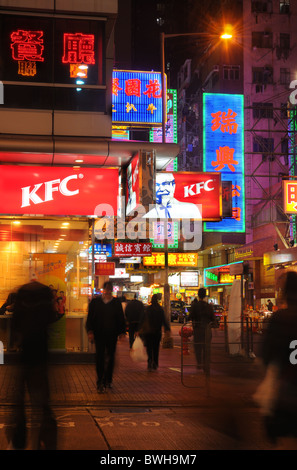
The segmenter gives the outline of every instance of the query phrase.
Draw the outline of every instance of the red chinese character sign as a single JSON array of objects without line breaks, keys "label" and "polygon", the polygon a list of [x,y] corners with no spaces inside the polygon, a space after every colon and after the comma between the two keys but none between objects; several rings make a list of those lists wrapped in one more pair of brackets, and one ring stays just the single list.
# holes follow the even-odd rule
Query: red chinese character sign
[{"label": "red chinese character sign", "polygon": [[43,62],[44,60],[43,54],[44,46],[43,31],[39,31],[23,30],[19,29],[11,33],[10,37],[11,41],[11,46],[12,56],[13,60],[18,61],[18,74],[25,76],[32,76],[36,75],[36,61]]},{"label": "red chinese character sign", "polygon": [[232,199],[232,217],[224,219],[218,222],[206,222],[204,226],[204,231],[237,232],[245,232],[245,205],[244,182],[244,126],[243,95],[205,93],[203,96],[203,143],[204,153],[203,155],[204,171],[214,171],[221,175],[222,181],[231,181],[232,189],[231,193]]},{"label": "red chinese character sign", "polygon": [[128,123],[142,125],[162,125],[162,89],[161,85],[162,81],[160,72],[144,72],[134,71],[136,72],[114,70],[112,80],[112,119],[113,123],[124,124]]},{"label": "red chinese character sign", "polygon": [[95,64],[94,39],[94,35],[85,34],[79,33],[64,33],[63,53],[62,62],[70,64],[82,64],[91,65]]}]

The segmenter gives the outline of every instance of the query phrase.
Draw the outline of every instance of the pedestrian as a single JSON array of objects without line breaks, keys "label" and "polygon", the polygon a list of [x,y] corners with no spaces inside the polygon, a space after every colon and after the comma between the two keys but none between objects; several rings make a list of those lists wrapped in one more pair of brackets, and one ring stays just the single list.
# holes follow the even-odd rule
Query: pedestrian
[{"label": "pedestrian", "polygon": [[128,324],[129,336],[129,345],[131,349],[134,342],[136,333],[138,332],[140,323],[142,320],[144,313],[144,306],[141,301],[137,299],[137,295],[135,293],[134,299],[128,302],[125,312],[126,319]]},{"label": "pedestrian", "polygon": [[198,301],[191,304],[190,311],[189,320],[192,321],[194,345],[194,349],[198,368],[203,368],[205,372],[207,369],[207,354],[209,353],[211,340],[211,324],[216,322],[213,306],[205,301],[206,295],[206,289],[202,287],[198,291]]},{"label": "pedestrian", "polygon": [[12,336],[18,350],[17,357],[17,364],[15,405],[8,431],[9,449],[25,449],[27,442],[27,435],[25,401],[25,392],[27,388],[30,397],[33,423],[31,427],[32,435],[32,450],[43,448],[47,450],[55,450],[57,443],[57,425],[50,406],[49,397],[48,368],[48,327],[57,320],[52,292],[49,287],[34,280],[20,287],[16,294],[11,325]]},{"label": "pedestrian", "polygon": [[154,294],[151,300],[151,304],[145,310],[144,314],[143,319],[140,326],[139,334],[143,340],[146,347],[148,358],[148,370],[150,371],[158,369],[159,363],[159,353],[160,343],[162,335],[162,326],[166,335],[170,335],[170,326],[165,316],[164,309],[160,305],[158,299],[158,294]]},{"label": "pedestrian", "polygon": [[267,304],[267,308],[271,313],[273,310],[273,304],[271,300],[269,298]]},{"label": "pedestrian", "polygon": [[112,383],[115,359],[116,348],[118,337],[126,334],[126,324],[121,302],[118,298],[112,296],[113,287],[112,282],[108,281],[104,283],[102,295],[92,299],[89,305],[86,327],[88,335],[89,341],[95,342],[96,352],[97,391],[102,394],[107,388],[112,388]]},{"label": "pedestrian", "polygon": [[[287,303],[278,310],[274,312],[268,320],[266,330],[263,336],[263,343],[262,358],[268,374],[266,377],[270,377],[273,381],[270,390],[266,390],[269,401],[265,403],[264,416],[264,420],[265,426],[268,436],[276,445],[279,440],[280,446],[287,445],[290,439],[296,451],[297,447],[297,375],[296,357],[297,323],[297,273],[293,271],[288,271],[285,276],[279,297]],[[286,437],[286,443],[280,443]]]}]

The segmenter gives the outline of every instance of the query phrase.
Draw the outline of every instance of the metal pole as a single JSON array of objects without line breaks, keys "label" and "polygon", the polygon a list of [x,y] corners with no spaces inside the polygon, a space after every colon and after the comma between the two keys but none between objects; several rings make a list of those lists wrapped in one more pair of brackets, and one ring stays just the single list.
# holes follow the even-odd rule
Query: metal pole
[{"label": "metal pole", "polygon": [[161,69],[162,91],[162,142],[166,144],[166,129],[165,125],[166,117],[166,108],[167,106],[165,80],[165,46],[164,42],[165,38],[165,34],[161,31]]}]

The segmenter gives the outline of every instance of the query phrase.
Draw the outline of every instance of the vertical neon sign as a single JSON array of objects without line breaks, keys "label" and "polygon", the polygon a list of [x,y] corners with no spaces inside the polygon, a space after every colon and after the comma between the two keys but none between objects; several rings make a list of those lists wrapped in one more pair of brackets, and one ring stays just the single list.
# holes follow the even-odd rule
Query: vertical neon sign
[{"label": "vertical neon sign", "polygon": [[232,181],[232,217],[224,219],[218,222],[205,222],[204,229],[207,232],[245,232],[245,200],[244,177],[244,118],[243,95],[210,93],[203,94],[203,161],[204,171],[215,171],[220,172],[222,181]]}]

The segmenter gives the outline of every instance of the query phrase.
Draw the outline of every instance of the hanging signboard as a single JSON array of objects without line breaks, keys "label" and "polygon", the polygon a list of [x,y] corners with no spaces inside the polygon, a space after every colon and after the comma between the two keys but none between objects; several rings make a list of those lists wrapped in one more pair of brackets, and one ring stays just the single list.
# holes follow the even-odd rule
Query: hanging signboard
[{"label": "hanging signboard", "polygon": [[162,87],[161,72],[124,71],[122,70],[114,70],[112,76],[112,120],[113,124],[127,124],[151,126],[162,125]]},{"label": "hanging signboard", "polygon": [[203,161],[204,171],[214,171],[221,175],[222,181],[232,181],[232,217],[216,222],[205,222],[204,227],[204,231],[213,232],[245,232],[245,202],[244,179],[244,118],[243,95],[231,94],[209,93],[204,93],[203,98]]},{"label": "hanging signboard", "polygon": [[117,215],[118,175],[118,169],[102,168],[83,168],[75,169],[71,167],[16,166],[10,165],[2,165],[0,173],[0,214],[53,215],[75,215],[86,216],[95,214],[95,208],[101,204],[108,204],[112,209],[114,214]]}]

